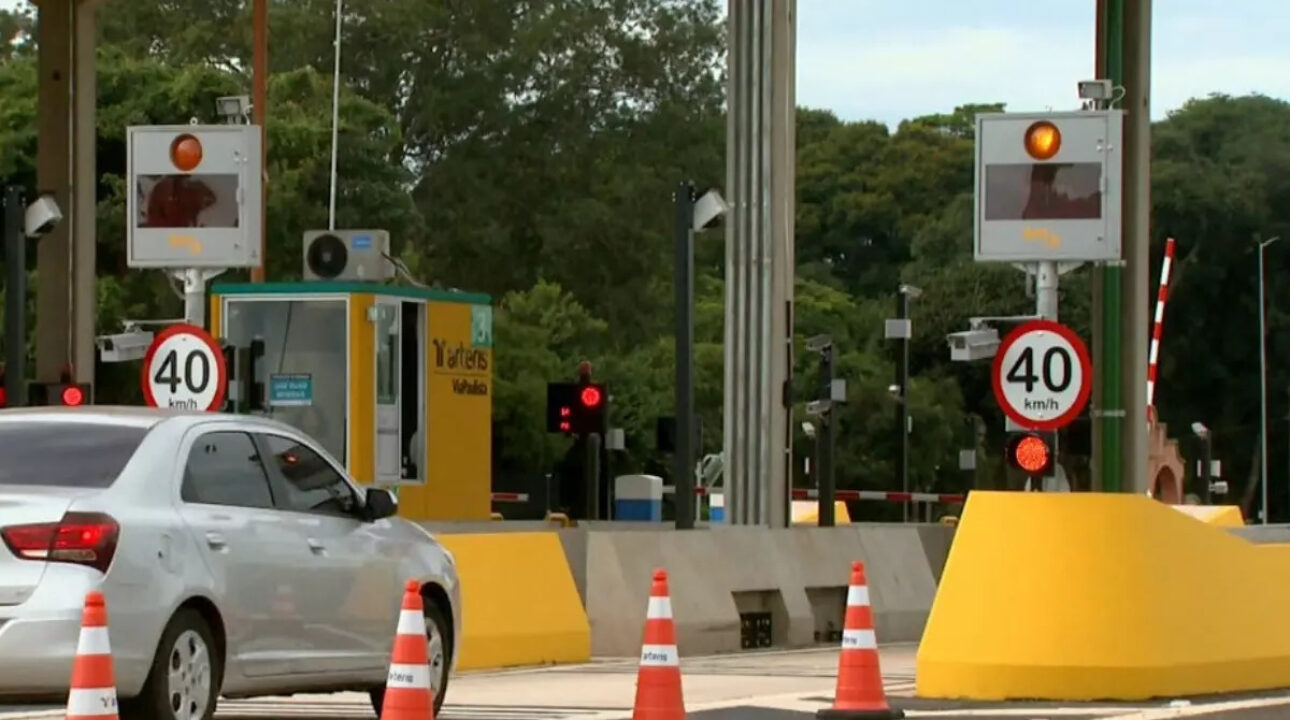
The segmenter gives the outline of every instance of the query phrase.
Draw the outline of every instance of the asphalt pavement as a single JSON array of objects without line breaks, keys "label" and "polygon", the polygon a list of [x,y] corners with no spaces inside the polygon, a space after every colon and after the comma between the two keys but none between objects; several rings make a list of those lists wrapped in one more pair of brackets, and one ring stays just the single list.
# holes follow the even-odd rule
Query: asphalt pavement
[{"label": "asphalt pavement", "polygon": [[[597,660],[587,664],[459,674],[453,677],[446,705],[438,720],[630,720],[635,693],[637,662],[636,658]],[[798,720],[815,717],[816,711],[830,706],[836,681],[837,650],[831,648],[800,651],[768,651],[682,659],[683,689],[688,717],[703,720]],[[1290,717],[1290,693],[1283,693],[1132,704],[993,703],[932,701],[914,698],[914,669],[916,649],[913,645],[887,646],[880,650],[885,692],[892,706],[906,711],[906,717],[957,720],[1092,720],[1096,719],[1151,720],[1191,717],[1215,717],[1242,720],[1284,720]],[[374,720],[376,716],[365,693],[343,693],[221,701],[217,717],[223,720]],[[0,720],[60,720],[64,715],[61,707],[0,707]]]}]

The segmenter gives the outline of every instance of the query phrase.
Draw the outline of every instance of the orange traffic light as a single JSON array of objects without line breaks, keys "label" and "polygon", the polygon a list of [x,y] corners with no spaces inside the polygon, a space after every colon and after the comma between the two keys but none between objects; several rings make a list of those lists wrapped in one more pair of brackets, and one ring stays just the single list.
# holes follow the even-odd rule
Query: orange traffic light
[{"label": "orange traffic light", "polygon": [[1049,160],[1056,156],[1060,150],[1062,140],[1060,131],[1052,122],[1044,120],[1033,123],[1027,130],[1024,137],[1024,142],[1027,153],[1032,157],[1038,160]]},{"label": "orange traffic light", "polygon": [[201,143],[195,136],[185,133],[175,138],[170,147],[170,157],[173,165],[179,170],[186,173],[194,171],[200,164],[203,158],[203,149]]}]

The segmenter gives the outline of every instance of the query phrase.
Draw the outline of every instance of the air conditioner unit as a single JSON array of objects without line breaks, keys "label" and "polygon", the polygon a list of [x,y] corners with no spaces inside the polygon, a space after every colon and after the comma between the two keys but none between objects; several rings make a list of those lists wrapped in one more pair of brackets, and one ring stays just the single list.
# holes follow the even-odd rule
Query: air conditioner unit
[{"label": "air conditioner unit", "polygon": [[303,238],[303,279],[308,280],[362,281],[382,281],[395,277],[395,268],[390,259],[390,234],[383,230],[311,230],[305,232]]}]

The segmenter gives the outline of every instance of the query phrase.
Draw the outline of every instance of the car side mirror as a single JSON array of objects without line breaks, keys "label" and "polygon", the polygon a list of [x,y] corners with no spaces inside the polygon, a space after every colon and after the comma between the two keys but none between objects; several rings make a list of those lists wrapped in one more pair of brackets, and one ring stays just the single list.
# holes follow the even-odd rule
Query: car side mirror
[{"label": "car side mirror", "polygon": [[365,517],[371,522],[394,516],[397,512],[397,502],[392,493],[388,489],[371,487],[366,490]]}]

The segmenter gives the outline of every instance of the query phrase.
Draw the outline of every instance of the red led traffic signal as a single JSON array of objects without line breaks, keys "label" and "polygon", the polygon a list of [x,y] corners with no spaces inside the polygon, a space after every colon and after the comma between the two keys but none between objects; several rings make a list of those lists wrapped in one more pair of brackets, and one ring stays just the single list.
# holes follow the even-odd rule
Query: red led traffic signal
[{"label": "red led traffic signal", "polygon": [[83,404],[85,400],[85,393],[83,389],[76,385],[70,385],[64,387],[59,395],[63,405],[68,406],[79,406]]},{"label": "red led traffic signal", "polygon": [[607,391],[603,384],[580,382],[576,383],[562,382],[548,383],[547,411],[547,432],[577,435],[605,432]]},{"label": "red led traffic signal", "polygon": [[1039,433],[1023,433],[1016,435],[1009,440],[1006,451],[1008,463],[1013,467],[1033,477],[1046,475],[1053,469],[1053,455],[1051,442]]}]

